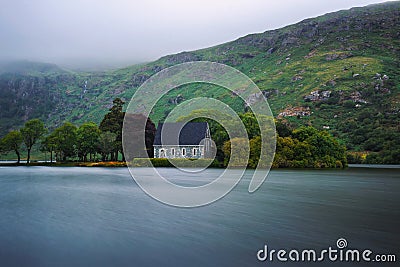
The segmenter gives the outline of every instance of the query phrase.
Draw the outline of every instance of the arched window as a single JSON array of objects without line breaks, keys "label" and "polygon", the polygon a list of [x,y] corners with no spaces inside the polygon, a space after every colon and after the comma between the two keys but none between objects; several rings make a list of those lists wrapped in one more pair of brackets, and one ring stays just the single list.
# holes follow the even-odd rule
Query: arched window
[{"label": "arched window", "polygon": [[165,150],[164,149],[160,149],[160,153],[159,157],[161,158],[165,158]]},{"label": "arched window", "polygon": [[173,148],[172,147],[171,152],[172,157],[175,157],[175,148]]},{"label": "arched window", "polygon": [[186,155],[186,148],[182,148],[182,156],[185,157]]},{"label": "arched window", "polygon": [[192,153],[192,154],[194,157],[197,156],[197,148],[193,148]]}]

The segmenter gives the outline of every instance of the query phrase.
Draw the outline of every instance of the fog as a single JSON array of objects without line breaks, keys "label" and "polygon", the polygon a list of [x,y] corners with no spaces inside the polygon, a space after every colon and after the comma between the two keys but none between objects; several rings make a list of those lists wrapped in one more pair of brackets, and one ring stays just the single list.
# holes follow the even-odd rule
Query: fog
[{"label": "fog", "polygon": [[386,1],[362,0],[338,0],[332,1],[310,0],[285,0],[277,1],[255,0],[164,0],[148,0],[144,1],[124,0],[69,0],[65,1],[51,0],[1,0],[0,19],[0,60],[27,60],[53,63],[72,68],[93,68],[116,67],[153,60],[168,54],[199,49],[230,41],[247,34],[274,29],[300,21],[304,19],[355,6],[362,6]]}]

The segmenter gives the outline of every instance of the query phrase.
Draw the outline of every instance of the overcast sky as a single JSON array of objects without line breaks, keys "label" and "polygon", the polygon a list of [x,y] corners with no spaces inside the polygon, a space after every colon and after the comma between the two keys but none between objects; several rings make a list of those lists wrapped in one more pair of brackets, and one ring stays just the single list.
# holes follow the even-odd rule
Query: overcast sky
[{"label": "overcast sky", "polygon": [[372,0],[336,0],[332,1],[318,0],[194,0],[64,0],[0,0],[0,60],[22,59],[47,62],[71,66],[90,66],[94,64],[129,64],[154,60],[164,55],[203,48],[233,40],[244,35],[274,29],[300,21],[304,19],[355,6],[362,6],[386,1]]}]

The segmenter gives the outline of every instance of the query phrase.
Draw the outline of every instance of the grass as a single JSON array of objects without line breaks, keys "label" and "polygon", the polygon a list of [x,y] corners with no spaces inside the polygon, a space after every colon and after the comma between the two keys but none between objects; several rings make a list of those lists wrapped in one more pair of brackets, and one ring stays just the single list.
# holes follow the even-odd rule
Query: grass
[{"label": "grass", "polygon": [[[312,125],[320,129],[325,125],[331,126],[330,132],[345,142],[350,150],[363,150],[363,144],[356,141],[354,136],[359,129],[379,125],[394,133],[398,131],[395,127],[400,111],[400,40],[398,36],[400,21],[398,14],[400,7],[399,2],[333,13],[273,31],[250,35],[228,43],[187,53],[197,59],[223,63],[236,68],[248,76],[263,90],[279,90],[279,94],[271,96],[268,101],[275,116],[290,106],[309,106],[313,113],[310,117],[285,119],[295,126]],[[70,121],[77,124],[89,121],[99,123],[107,112],[114,98],[119,97],[128,102],[141,83],[161,69],[183,62],[178,55],[169,55],[151,63],[137,65],[113,71],[88,73],[80,72],[58,73],[52,70],[47,73],[31,72],[35,79],[41,77],[48,81],[34,92],[38,96],[30,114],[39,114],[51,130],[65,121]],[[161,98],[151,114],[151,119],[156,123],[164,118],[176,106],[170,100],[181,94],[185,100],[201,96],[216,98],[228,104],[237,112],[243,112],[243,103],[224,89],[205,84],[193,84],[176,88]],[[315,90],[329,90],[337,94],[338,101],[305,103],[303,97]],[[14,112],[11,117],[0,117],[0,136],[12,128],[17,128],[23,124],[23,113]],[[386,74],[391,78],[384,84],[391,94],[382,94],[375,91],[372,78],[376,73]],[[355,91],[359,91],[369,103],[358,108],[349,108],[344,104]],[[310,22],[319,23],[319,32],[313,38],[298,33]],[[371,122],[367,124],[357,120],[366,110],[370,115]],[[327,60],[327,56],[334,54],[341,55],[352,54],[349,58]],[[354,120],[356,124],[348,133],[341,124],[349,124]],[[20,106],[26,106],[25,100],[8,96]],[[292,37],[298,39],[298,43],[286,45],[283,42]],[[81,100],[84,81],[88,81],[87,92]],[[31,77],[27,75],[20,79],[31,82]],[[382,114],[385,118],[377,120],[378,114]],[[35,159],[44,158],[37,152]],[[303,77],[296,81],[292,79],[297,76]],[[275,48],[272,53],[266,52],[271,48]],[[349,30],[342,30],[344,26],[349,26]],[[11,76],[4,80],[7,85]],[[361,75],[356,78],[352,76],[357,73]],[[50,109],[51,104],[58,108]],[[52,102],[42,103],[44,99]],[[361,29],[356,28],[361,25]]]}]

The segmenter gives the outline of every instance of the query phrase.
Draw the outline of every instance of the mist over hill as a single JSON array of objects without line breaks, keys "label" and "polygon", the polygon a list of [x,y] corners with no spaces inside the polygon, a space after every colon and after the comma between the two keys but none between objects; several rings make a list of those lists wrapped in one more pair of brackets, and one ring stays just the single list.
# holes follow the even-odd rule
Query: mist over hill
[{"label": "mist over hill", "polygon": [[[156,61],[111,71],[95,72],[70,71],[51,64],[27,62],[0,63],[0,137],[32,118],[42,118],[51,129],[67,121],[79,124],[88,121],[99,122],[112,104],[112,99],[119,97],[128,102],[136,89],[149,77],[162,69],[184,62],[204,60],[218,62],[234,67],[246,74],[257,84],[267,98],[275,116],[290,125],[312,125],[320,129],[325,129],[341,139],[351,151],[391,151],[400,144],[400,1],[374,5],[327,14],[316,18],[307,19],[299,23],[279,29],[258,34],[251,34],[231,42],[204,49],[165,56]],[[245,107],[228,92],[208,85],[192,85],[178,88],[163,98],[152,114],[152,119],[155,123],[163,119],[179,102],[197,96],[211,96],[230,104],[239,112],[244,112]]]}]

